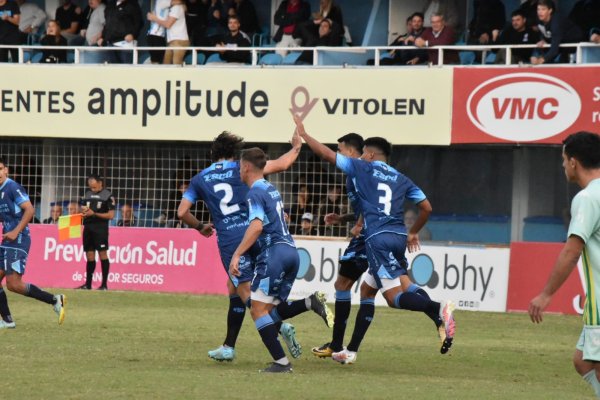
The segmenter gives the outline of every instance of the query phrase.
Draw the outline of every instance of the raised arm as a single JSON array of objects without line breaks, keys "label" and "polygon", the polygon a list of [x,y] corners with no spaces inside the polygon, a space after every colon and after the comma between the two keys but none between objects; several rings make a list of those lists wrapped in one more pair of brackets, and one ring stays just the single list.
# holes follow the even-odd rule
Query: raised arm
[{"label": "raised arm", "polygon": [[336,152],[331,149],[325,145],[319,142],[308,134],[305,130],[304,126],[300,117],[292,112],[293,117],[297,127],[297,131],[300,136],[317,156],[326,161],[332,164],[336,165]]},{"label": "raised arm", "polygon": [[302,140],[298,133],[296,128],[290,142],[292,145],[292,149],[275,160],[269,160],[266,165],[264,169],[264,174],[267,175],[274,173],[280,172],[288,169],[294,163],[298,156],[300,152],[302,145]]}]

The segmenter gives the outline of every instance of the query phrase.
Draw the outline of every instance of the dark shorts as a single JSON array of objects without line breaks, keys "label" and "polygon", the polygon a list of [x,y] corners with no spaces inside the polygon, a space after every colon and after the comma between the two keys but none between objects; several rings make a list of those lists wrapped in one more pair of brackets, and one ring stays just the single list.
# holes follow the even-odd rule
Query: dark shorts
[{"label": "dark shorts", "polygon": [[368,267],[368,259],[367,259],[365,243],[363,234],[361,236],[352,238],[344,253],[340,258],[339,262],[340,264],[339,275],[343,276],[352,280],[357,281],[363,273],[367,271]]},{"label": "dark shorts", "polygon": [[272,297],[281,301],[286,301],[297,276],[299,267],[299,257],[297,249],[293,246],[281,243],[273,245],[262,251],[256,258],[255,273],[251,288],[252,292],[260,292],[261,296]]},{"label": "dark shorts", "polygon": [[407,263],[405,255],[407,235],[385,232],[371,237],[366,243],[366,246],[370,272],[373,276],[379,288],[382,288],[381,279],[395,279],[407,274]]},{"label": "dark shorts", "polygon": [[107,251],[109,248],[108,238],[109,234],[109,230],[108,226],[100,225],[85,225],[83,232],[83,247],[85,252],[92,251]]},{"label": "dark shorts", "polygon": [[233,254],[238,246],[219,246],[219,251],[223,266],[229,278],[236,288],[242,283],[249,282],[251,281],[254,275],[254,260],[248,251],[240,259],[239,266],[238,266],[241,276],[236,277],[229,274],[229,267]]},{"label": "dark shorts", "polygon": [[0,247],[0,270],[4,271],[6,275],[10,275],[15,272],[21,275],[25,274],[25,269],[28,255],[28,251],[25,251],[25,249],[8,247]]}]

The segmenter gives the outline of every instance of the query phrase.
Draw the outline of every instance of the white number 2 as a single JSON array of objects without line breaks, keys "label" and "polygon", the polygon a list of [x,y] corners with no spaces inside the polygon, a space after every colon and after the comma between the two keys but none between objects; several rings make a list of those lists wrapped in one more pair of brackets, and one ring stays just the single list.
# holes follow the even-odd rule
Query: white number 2
[{"label": "white number 2", "polygon": [[233,197],[233,191],[231,185],[226,183],[219,183],[214,186],[214,192],[216,193],[222,191],[224,192],[224,195],[220,202],[220,208],[223,215],[227,215],[231,214],[240,210],[239,204],[229,205],[229,203]]},{"label": "white number 2", "polygon": [[379,191],[383,191],[384,195],[379,197],[379,203],[383,205],[385,215],[390,215],[391,208],[392,192],[391,187],[390,189],[389,185],[383,183],[379,183],[377,187],[378,192]]}]

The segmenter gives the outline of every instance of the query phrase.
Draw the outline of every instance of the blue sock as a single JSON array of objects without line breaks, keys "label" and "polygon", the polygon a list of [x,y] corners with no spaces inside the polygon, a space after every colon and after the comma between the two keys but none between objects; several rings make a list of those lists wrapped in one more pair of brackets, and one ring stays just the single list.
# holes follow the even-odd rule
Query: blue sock
[{"label": "blue sock", "polygon": [[56,302],[53,295],[40,289],[36,286],[28,283],[26,286],[26,291],[25,296],[33,298],[37,300],[42,301],[49,304],[54,305]]},{"label": "blue sock", "polygon": [[286,357],[283,349],[278,339],[278,332],[276,328],[270,315],[268,314],[259,318],[255,321],[255,325],[261,337],[263,342],[267,348],[270,354],[274,361],[279,360]]},{"label": "blue sock", "polygon": [[335,315],[332,340],[329,347],[336,352],[341,351],[343,347],[343,341],[347,324],[347,320],[349,316],[351,308],[351,290],[343,291],[337,290],[335,296]]},{"label": "blue sock", "polygon": [[279,304],[271,310],[270,314],[274,322],[282,321],[288,319],[305,312],[309,310],[307,308],[305,299],[300,300],[286,302],[283,302]]},{"label": "blue sock", "polygon": [[0,286],[0,314],[1,316],[4,321],[9,323],[13,322],[10,310],[8,304],[7,297],[3,287]]},{"label": "blue sock", "polygon": [[[434,308],[431,308],[427,311],[425,311],[426,314],[436,325],[438,327],[443,323],[439,315],[439,309],[435,310]],[[424,289],[420,287],[415,284],[411,284],[407,291],[408,292],[417,294],[430,301],[430,297]]]},{"label": "blue sock", "polygon": [[235,346],[239,332],[242,326],[246,310],[244,303],[238,295],[234,295],[230,297],[228,314],[227,319],[227,332],[224,345],[234,348]]},{"label": "blue sock", "polygon": [[374,301],[373,297],[366,299],[361,299],[359,310],[357,314],[356,319],[354,330],[351,341],[347,347],[348,351],[358,351],[360,345],[373,319],[375,310]]}]

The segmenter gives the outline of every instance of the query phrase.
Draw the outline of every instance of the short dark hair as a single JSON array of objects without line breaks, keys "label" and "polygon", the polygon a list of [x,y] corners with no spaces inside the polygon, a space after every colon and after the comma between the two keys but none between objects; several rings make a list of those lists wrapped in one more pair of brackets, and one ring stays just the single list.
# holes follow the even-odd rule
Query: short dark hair
[{"label": "short dark hair", "polygon": [[527,17],[525,13],[522,9],[516,9],[511,13],[511,17],[520,16],[525,19],[527,19]]},{"label": "short dark hair", "polygon": [[410,16],[410,20],[411,20],[415,17],[420,17],[423,21],[424,19],[424,14],[420,12],[416,12],[414,13]]},{"label": "short dark hair", "polygon": [[104,182],[104,178],[98,174],[94,173],[91,174],[87,176],[86,182],[90,180],[91,179],[95,180],[98,182],[103,184]]},{"label": "short dark hair", "polygon": [[338,144],[339,143],[343,143],[355,149],[360,153],[362,153],[362,150],[364,145],[364,141],[361,135],[360,135],[356,133],[349,133],[337,139]]},{"label": "short dark hair", "polygon": [[391,154],[392,149],[392,145],[385,138],[379,137],[372,137],[364,140],[364,147],[373,147],[379,150],[388,158]]},{"label": "short dark hair", "polygon": [[257,147],[242,150],[241,155],[241,160],[248,162],[258,169],[263,170],[267,162],[267,156],[265,152],[261,149]]},{"label": "short dark hair", "polygon": [[544,6],[554,11],[556,9],[555,2],[552,0],[539,0],[537,5],[540,6]]},{"label": "short dark hair", "polygon": [[563,140],[564,148],[564,152],[567,157],[577,159],[585,169],[595,169],[600,168],[600,135],[589,132],[581,131],[570,135],[565,139]]},{"label": "short dark hair", "polygon": [[224,131],[214,139],[211,149],[212,159],[217,162],[220,158],[221,159],[237,158],[241,149],[243,148],[244,144],[244,139],[228,131]]}]

